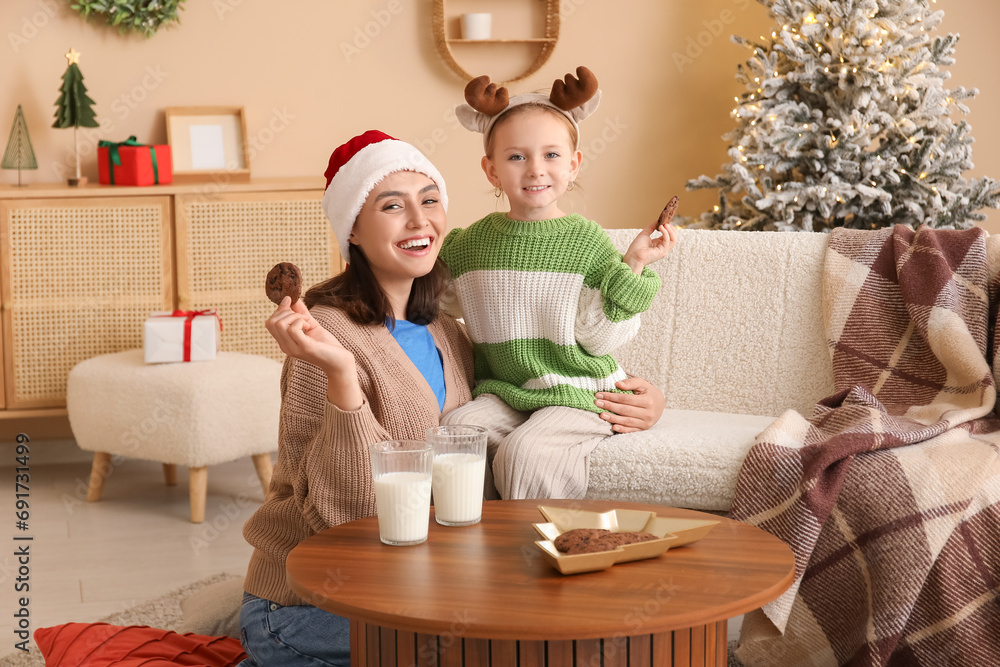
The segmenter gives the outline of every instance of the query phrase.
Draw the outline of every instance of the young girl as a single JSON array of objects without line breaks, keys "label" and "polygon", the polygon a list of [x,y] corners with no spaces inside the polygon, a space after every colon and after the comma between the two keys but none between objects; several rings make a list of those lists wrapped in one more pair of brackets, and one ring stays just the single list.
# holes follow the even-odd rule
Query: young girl
[{"label": "young girl", "polygon": [[445,416],[444,423],[478,424],[487,428],[493,481],[502,498],[582,498],[586,494],[589,456],[596,445],[614,431],[599,415],[602,395],[634,387],[610,353],[635,335],[639,325],[638,314],[648,308],[659,287],[659,277],[645,266],[665,256],[677,241],[676,228],[657,222],[642,230],[622,257],[599,224],[560,210],[559,197],[572,188],[581,164],[578,123],[595,111],[600,97],[595,76],[581,66],[577,79],[556,80],[551,94],[528,93],[507,100],[507,92],[480,76],[466,87],[467,104],[456,111],[465,128],[484,133],[482,168],[499,196],[506,192],[511,211],[489,214],[466,229],[456,229],[446,237],[440,254],[452,272],[461,310],[475,350],[475,400]]}]

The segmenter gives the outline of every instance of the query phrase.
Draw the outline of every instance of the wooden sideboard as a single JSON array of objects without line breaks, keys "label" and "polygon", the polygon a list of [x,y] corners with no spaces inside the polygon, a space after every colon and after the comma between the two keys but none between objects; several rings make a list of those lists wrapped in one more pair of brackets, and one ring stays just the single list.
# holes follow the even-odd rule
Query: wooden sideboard
[{"label": "wooden sideboard", "polygon": [[224,184],[209,183],[140,187],[92,185],[73,188],[60,185],[0,186],[0,372],[0,420],[65,415],[65,382],[70,369],[85,358],[142,346],[142,323],[151,311],[218,308],[222,321],[221,349],[282,358],[282,354],[262,325],[274,307],[264,295],[263,284],[266,273],[276,262],[289,261],[299,265],[306,286],[336,274],[343,266],[330,227],[321,210],[322,178],[285,178]]}]

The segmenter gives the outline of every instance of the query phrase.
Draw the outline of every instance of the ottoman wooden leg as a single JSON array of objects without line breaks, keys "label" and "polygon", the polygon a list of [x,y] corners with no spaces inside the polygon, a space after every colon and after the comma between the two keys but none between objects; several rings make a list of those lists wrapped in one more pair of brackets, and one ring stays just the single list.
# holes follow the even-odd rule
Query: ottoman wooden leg
[{"label": "ottoman wooden leg", "polygon": [[87,502],[94,502],[99,501],[105,479],[110,475],[112,454],[103,452],[95,452],[89,483],[87,497]]},{"label": "ottoman wooden leg", "polygon": [[270,454],[264,453],[262,454],[252,455],[254,466],[262,488],[265,495],[267,494],[273,469]]},{"label": "ottoman wooden leg", "polygon": [[177,468],[176,464],[170,464],[164,463],[163,466],[164,476],[166,485],[171,486],[175,486],[177,483]]},{"label": "ottoman wooden leg", "polygon": [[191,507],[191,523],[200,523],[204,521],[207,490],[207,466],[189,468],[190,503]]}]

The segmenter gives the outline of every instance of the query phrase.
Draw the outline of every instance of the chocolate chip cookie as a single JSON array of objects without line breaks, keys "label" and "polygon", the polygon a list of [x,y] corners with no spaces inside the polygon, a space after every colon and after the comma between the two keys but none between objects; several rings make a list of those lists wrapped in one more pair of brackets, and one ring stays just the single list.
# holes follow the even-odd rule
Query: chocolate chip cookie
[{"label": "chocolate chip cookie", "polygon": [[300,269],[295,265],[287,262],[281,262],[273,267],[267,275],[265,282],[265,290],[268,297],[274,304],[279,304],[285,296],[289,296],[293,305],[301,296],[302,280]]}]

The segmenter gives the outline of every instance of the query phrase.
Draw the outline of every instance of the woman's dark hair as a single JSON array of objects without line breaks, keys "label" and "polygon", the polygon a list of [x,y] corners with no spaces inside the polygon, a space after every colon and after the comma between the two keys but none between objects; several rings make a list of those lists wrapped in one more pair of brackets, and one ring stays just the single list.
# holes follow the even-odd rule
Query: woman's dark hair
[{"label": "woman's dark hair", "polygon": [[[343,272],[308,289],[303,298],[308,309],[316,305],[325,305],[341,309],[355,322],[362,325],[383,324],[388,319],[394,324],[395,320],[388,297],[373,274],[366,256],[358,245],[349,244],[349,263]],[[444,288],[448,270],[441,259],[437,258],[433,268],[429,273],[414,280],[406,313],[407,321],[423,325],[429,324],[436,319],[439,309],[439,298]]]}]

